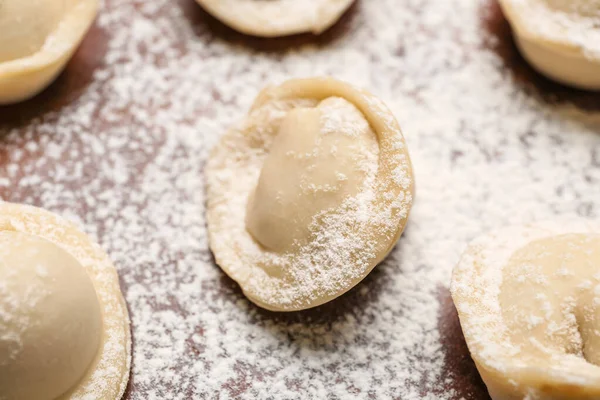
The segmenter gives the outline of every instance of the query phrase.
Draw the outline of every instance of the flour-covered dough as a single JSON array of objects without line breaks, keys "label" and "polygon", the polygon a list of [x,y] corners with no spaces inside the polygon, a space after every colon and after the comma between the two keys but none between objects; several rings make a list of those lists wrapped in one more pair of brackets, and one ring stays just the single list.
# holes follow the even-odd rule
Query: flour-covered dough
[{"label": "flour-covered dough", "polygon": [[130,360],[130,339],[128,315],[120,290],[117,276],[114,268],[104,252],[86,236],[70,224],[50,213],[33,207],[0,202],[0,400],[64,400],[87,399],[117,400],[121,398],[128,379]]},{"label": "flour-covered dough", "polygon": [[206,169],[208,197],[208,224],[210,243],[217,262],[227,274],[239,283],[247,297],[258,305],[271,310],[290,311],[314,307],[341,295],[362,280],[391,250],[405,227],[413,198],[413,175],[407,148],[397,121],[383,103],[367,92],[330,78],[291,80],[277,87],[269,87],[259,95],[245,120],[227,133],[212,152]]},{"label": "flour-covered dough", "polygon": [[61,71],[76,49],[96,16],[99,0],[1,0],[0,8],[0,104],[14,103],[30,98],[48,86]]},{"label": "flour-covered dough", "polygon": [[523,55],[537,70],[550,78],[567,85],[590,90],[600,90],[600,0],[500,0],[503,10],[512,27],[517,44]]},{"label": "flour-covered dough", "polygon": [[309,32],[318,34],[331,27],[352,4],[355,0],[196,0],[202,7],[215,17],[232,28],[246,34],[265,37],[274,37]]},{"label": "flour-covered dough", "polygon": [[600,225],[591,223],[567,221],[504,229],[476,240],[470,245],[453,273],[452,293],[466,341],[476,364],[493,400],[516,399],[600,399],[600,269]]}]

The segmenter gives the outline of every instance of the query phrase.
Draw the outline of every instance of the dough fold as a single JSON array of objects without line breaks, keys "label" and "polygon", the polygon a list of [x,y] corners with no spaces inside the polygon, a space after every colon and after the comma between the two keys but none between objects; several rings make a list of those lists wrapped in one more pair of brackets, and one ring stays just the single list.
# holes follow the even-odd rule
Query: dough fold
[{"label": "dough fold", "polygon": [[0,105],[14,103],[29,99],[45,89],[61,72],[81,42],[96,16],[98,9],[98,0],[1,0],[0,5],[0,75]]},{"label": "dough fold", "polygon": [[265,37],[276,37],[311,32],[315,34],[320,34],[336,23],[348,8],[353,4],[354,0],[222,0],[196,0],[205,10],[224,23],[234,29],[249,35]]},{"label": "dough fold", "polygon": [[532,226],[506,228],[477,239],[468,248],[454,271],[451,290],[468,347],[480,373],[493,399],[597,399],[600,395],[600,343],[598,333],[600,324],[600,228],[593,224],[581,221],[539,223]]},{"label": "dough fold", "polygon": [[280,311],[293,311],[317,306],[341,295],[362,280],[391,250],[404,229],[412,203],[413,193],[413,174],[405,142],[397,122],[383,103],[367,92],[330,78],[315,78],[289,81],[277,87],[269,87],[260,93],[245,120],[226,134],[212,152],[206,168],[208,208],[207,212],[210,244],[217,262],[226,273],[239,283],[248,298],[263,308]]}]

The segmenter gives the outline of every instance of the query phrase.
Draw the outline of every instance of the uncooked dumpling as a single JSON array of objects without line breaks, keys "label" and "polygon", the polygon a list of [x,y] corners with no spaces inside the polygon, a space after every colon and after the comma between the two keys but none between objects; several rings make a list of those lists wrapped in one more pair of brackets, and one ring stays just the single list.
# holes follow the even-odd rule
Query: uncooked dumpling
[{"label": "uncooked dumpling", "polygon": [[258,305],[271,310],[290,311],[314,307],[341,295],[362,280],[391,250],[404,229],[412,203],[413,191],[413,174],[405,142],[397,122],[383,103],[367,92],[333,79],[291,80],[280,86],[267,88],[259,95],[244,122],[227,133],[213,151],[206,167],[208,199],[208,223],[210,243],[217,262],[227,274],[239,283],[247,297]]},{"label": "uncooked dumpling", "polygon": [[196,0],[204,9],[232,28],[246,34],[267,37],[272,37],[289,35],[308,32],[318,34],[324,31],[334,24],[355,0]]},{"label": "uncooked dumpling", "polygon": [[550,78],[570,86],[591,90],[600,90],[600,0],[500,0],[502,7],[513,29],[517,44],[525,58],[539,71]]},{"label": "uncooked dumpling", "polygon": [[600,399],[600,260],[600,227],[589,223],[572,221],[565,223],[546,223],[523,227],[504,229],[476,240],[470,245],[453,273],[452,293],[466,341],[476,365],[494,400],[515,399]]},{"label": "uncooked dumpling", "polygon": [[0,8],[0,104],[14,103],[30,98],[48,86],[61,71],[81,41],[96,16],[98,5],[96,0],[1,0]]},{"label": "uncooked dumpling", "polygon": [[50,213],[36,208],[0,202],[0,400],[71,400],[89,398],[108,400],[120,399],[127,383],[130,360],[130,338],[127,311],[119,289],[118,278],[113,266],[101,249],[74,227]]}]

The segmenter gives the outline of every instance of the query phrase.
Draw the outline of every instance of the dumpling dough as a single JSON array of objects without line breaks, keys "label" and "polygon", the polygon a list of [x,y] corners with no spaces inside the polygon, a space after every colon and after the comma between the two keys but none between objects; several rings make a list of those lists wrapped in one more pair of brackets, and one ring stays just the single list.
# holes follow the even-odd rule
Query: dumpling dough
[{"label": "dumpling dough", "polygon": [[291,80],[277,87],[269,87],[260,93],[244,122],[227,133],[213,151],[206,166],[209,240],[217,262],[227,274],[240,284],[246,296],[259,306],[275,311],[293,311],[317,306],[338,297],[362,280],[391,250],[404,229],[413,200],[413,173],[407,149],[398,123],[382,102],[367,92],[330,78]]},{"label": "dumpling dough", "polygon": [[0,104],[15,103],[32,97],[49,85],[62,70],[78,46],[96,16],[98,5],[97,0],[1,0],[0,5],[0,74]]},{"label": "dumpling dough", "polygon": [[600,226],[589,223],[570,221],[566,223],[543,223],[532,226],[504,229],[476,240],[469,246],[453,273],[452,293],[466,341],[476,365],[494,400],[515,399],[600,399],[600,260]]},{"label": "dumpling dough", "polygon": [[332,26],[351,5],[355,0],[196,0],[204,9],[215,17],[232,28],[246,34],[265,37],[276,37],[308,32],[319,34]]},{"label": "dumpling dough", "polygon": [[502,7],[513,29],[517,45],[526,59],[541,73],[561,83],[583,89],[600,90],[600,0],[500,0]]},{"label": "dumpling dough", "polygon": [[106,254],[86,236],[73,226],[50,213],[33,207],[0,202],[0,400],[34,399],[39,400],[71,400],[87,398],[114,400],[122,398],[128,378],[130,363],[130,336],[127,310],[120,291],[117,274]]}]

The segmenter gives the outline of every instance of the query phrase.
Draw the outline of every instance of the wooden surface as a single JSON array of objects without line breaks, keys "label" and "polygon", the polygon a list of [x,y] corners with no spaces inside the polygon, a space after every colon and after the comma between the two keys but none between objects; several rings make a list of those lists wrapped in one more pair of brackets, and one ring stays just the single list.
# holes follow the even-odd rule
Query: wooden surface
[{"label": "wooden surface", "polygon": [[[105,62],[104,56],[111,33],[103,30],[96,25],[91,30],[67,68],[51,86],[37,97],[21,104],[0,108],[0,173],[6,165],[8,148],[2,141],[9,132],[27,127],[32,121],[49,113],[60,113],[65,106],[77,101],[78,97],[88,89],[94,71]],[[596,94],[572,90],[551,82],[537,74],[527,65],[517,51],[511,37],[510,29],[497,4],[492,0],[482,2],[480,14],[482,26],[496,39],[488,45],[500,55],[508,70],[530,91],[536,91],[549,102],[570,101],[587,110],[600,110],[600,103]],[[439,297],[441,308],[438,324],[445,352],[445,368],[451,387],[440,385],[440,392],[455,389],[456,399],[488,399],[485,388],[471,360],[461,331],[456,312],[447,289],[440,286]],[[175,5],[184,11],[186,17],[193,26],[203,30],[208,29],[214,36],[232,43],[267,52],[278,52],[308,43],[326,44],[345,34],[360,6],[360,2],[351,9],[336,26],[318,38],[311,35],[304,35],[280,39],[261,39],[244,36],[229,29],[208,15],[191,0],[179,0]],[[307,320],[333,322],[351,310],[356,302],[364,301],[355,288],[345,296],[316,309],[292,314],[276,314],[258,309],[258,314],[281,323],[302,323]],[[31,187],[0,187],[0,198],[9,201],[21,201],[25,198],[43,207],[42,194],[36,193]],[[376,268],[364,283],[376,297],[378,286],[385,286],[382,273]],[[221,280],[222,292],[234,297],[243,297],[236,284],[223,275]],[[142,398],[145,388],[139,387],[135,374],[131,379],[125,398]],[[27,153],[26,157],[46,157],[42,151],[36,154]],[[190,348],[190,360],[194,357],[194,348]],[[127,282],[123,282],[124,291],[128,291]],[[77,182],[73,182],[73,190],[77,190]],[[136,310],[132,308],[131,313],[135,314]],[[34,134],[31,140],[37,140]]]}]

